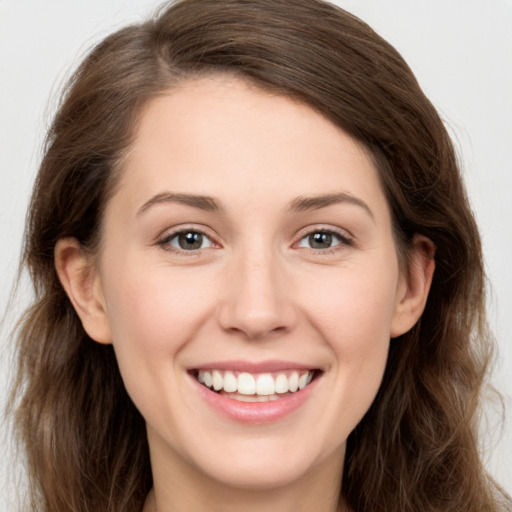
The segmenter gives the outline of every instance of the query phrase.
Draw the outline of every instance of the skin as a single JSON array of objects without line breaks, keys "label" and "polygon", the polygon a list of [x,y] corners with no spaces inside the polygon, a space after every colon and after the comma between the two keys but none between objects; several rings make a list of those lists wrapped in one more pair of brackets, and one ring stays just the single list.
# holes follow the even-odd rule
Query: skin
[{"label": "skin", "polygon": [[[364,149],[334,125],[308,107],[281,96],[268,94],[233,78],[214,77],[193,81],[149,102],[144,111],[119,184],[105,211],[100,251],[91,258],[74,239],[62,239],[55,250],[58,274],[89,335],[99,343],[113,343],[127,391],[146,420],[155,486],[146,503],[145,511],[333,511],[342,509],[339,494],[346,440],[372,403],[382,379],[390,340],[410,329],[422,313],[433,273],[432,243],[417,236],[410,251],[409,271],[401,272],[393,237],[390,213],[375,168]],[[322,370],[305,404],[278,421],[264,424],[244,424],[222,416],[202,399],[188,369],[220,360],[268,361],[287,360]],[[204,232],[201,249],[180,249],[175,231]],[[175,200],[178,193],[212,197],[220,210],[207,209],[196,201]],[[331,232],[331,247],[311,246],[311,233]],[[303,198],[318,197],[307,205]]]}]

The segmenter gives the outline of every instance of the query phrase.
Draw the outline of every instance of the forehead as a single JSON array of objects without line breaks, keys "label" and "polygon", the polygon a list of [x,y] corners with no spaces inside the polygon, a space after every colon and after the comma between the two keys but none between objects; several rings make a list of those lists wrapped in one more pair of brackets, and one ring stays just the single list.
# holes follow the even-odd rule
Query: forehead
[{"label": "forehead", "polygon": [[335,125],[306,105],[281,95],[271,94],[232,77],[215,76],[190,81],[148,102],[140,116],[133,143],[124,162],[120,188],[129,187],[139,203],[146,197],[170,189],[174,192],[203,194],[242,200],[259,193],[285,196],[332,193],[344,191],[365,195],[381,193],[377,171],[365,149]]}]

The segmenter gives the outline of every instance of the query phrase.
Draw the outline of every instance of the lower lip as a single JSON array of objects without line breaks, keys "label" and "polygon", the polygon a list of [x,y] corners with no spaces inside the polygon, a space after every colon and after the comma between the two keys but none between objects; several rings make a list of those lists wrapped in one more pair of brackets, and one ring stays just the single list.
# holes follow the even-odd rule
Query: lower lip
[{"label": "lower lip", "polygon": [[191,377],[194,381],[200,394],[213,409],[232,420],[243,423],[262,424],[276,422],[286,417],[302,406],[309,398],[317,384],[318,378],[314,379],[310,384],[301,390],[274,401],[264,402],[244,402],[232,399],[212,391],[200,383],[193,377]]}]

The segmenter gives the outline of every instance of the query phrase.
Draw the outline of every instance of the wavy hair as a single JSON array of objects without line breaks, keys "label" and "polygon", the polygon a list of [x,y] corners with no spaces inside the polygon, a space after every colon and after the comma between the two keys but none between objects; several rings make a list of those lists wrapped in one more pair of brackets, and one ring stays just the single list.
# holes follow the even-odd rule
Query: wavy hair
[{"label": "wavy hair", "polygon": [[112,347],[93,342],[86,334],[56,275],[54,257],[56,241],[71,236],[93,252],[100,240],[103,211],[117,183],[142,107],[152,98],[195,77],[226,72],[273,93],[284,95],[309,105],[362,144],[374,160],[391,210],[397,247],[404,256],[414,234],[426,235],[436,246],[436,269],[427,305],[420,321],[411,331],[392,341],[383,383],[373,404],[348,440],[341,491],[345,503],[354,511],[445,512],[495,512],[504,497],[486,474],[477,450],[477,412],[491,347],[484,311],[485,281],[479,235],[462,182],[452,144],[443,123],[399,53],[357,17],[321,0],[179,0],[144,22],[117,31],[94,48],[70,79],[47,137],[44,155],[33,191],[27,223],[23,261],[35,286],[35,302],[25,313],[16,334],[19,366],[12,400],[16,407],[16,428],[26,452],[32,492],[31,506],[34,511],[113,512],[140,512],[152,482],[144,420],[125,392]]}]

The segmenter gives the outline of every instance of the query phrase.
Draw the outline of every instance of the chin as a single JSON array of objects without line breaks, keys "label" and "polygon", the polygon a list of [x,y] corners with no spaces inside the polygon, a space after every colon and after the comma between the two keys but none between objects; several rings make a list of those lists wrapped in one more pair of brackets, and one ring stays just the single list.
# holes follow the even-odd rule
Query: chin
[{"label": "chin", "polygon": [[230,452],[213,458],[209,456],[207,460],[197,460],[201,472],[210,480],[215,481],[232,488],[256,491],[276,489],[289,487],[298,482],[302,482],[322,468],[341,472],[345,448],[345,443],[333,451],[323,450],[316,446],[302,446],[295,444],[270,442],[261,438],[245,442],[245,448],[239,445],[238,449],[231,448]]},{"label": "chin", "polygon": [[228,487],[254,491],[260,491],[284,488],[292,485],[296,482],[301,480],[312,469],[308,467],[298,467],[284,460],[277,460],[272,463],[255,465],[253,461],[242,461],[233,463],[228,467],[216,468],[216,472],[210,472],[208,476],[213,480],[219,482]]}]

